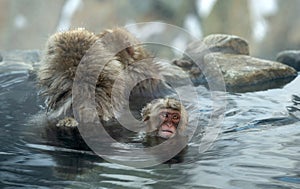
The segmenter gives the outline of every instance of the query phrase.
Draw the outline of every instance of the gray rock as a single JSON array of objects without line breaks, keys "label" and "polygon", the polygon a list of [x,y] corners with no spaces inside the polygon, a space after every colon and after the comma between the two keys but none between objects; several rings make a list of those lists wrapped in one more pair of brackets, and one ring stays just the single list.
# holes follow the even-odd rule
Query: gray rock
[{"label": "gray rock", "polygon": [[3,58],[1,54],[0,55],[0,62],[4,61],[3,60]]},{"label": "gray rock", "polygon": [[234,35],[218,34],[213,34],[208,36],[203,39],[204,44],[208,46],[208,47],[211,52],[219,52],[235,54],[240,54],[249,55],[249,47],[248,42],[244,39],[240,37]]},{"label": "gray rock", "polygon": [[187,72],[195,85],[204,85],[208,86],[212,83],[216,86],[223,87],[220,85],[225,85],[227,91],[234,92],[243,92],[263,90],[282,86],[294,79],[297,75],[297,71],[291,67],[277,62],[254,58],[249,56],[249,46],[246,40],[234,35],[214,34],[206,37],[201,41],[192,42],[185,51],[185,53],[182,59],[173,61],[174,64],[180,67]]},{"label": "gray rock", "polygon": [[234,54],[240,54],[249,55],[249,46],[247,41],[237,36],[232,35],[220,34],[213,34],[204,38],[203,40],[190,43],[185,51],[185,59],[193,58],[195,57],[204,56],[209,53],[214,52],[218,52]]},{"label": "gray rock", "polygon": [[182,59],[173,61],[173,65],[174,64],[180,67],[184,70],[189,74],[190,78],[195,85],[200,85],[206,83],[205,77],[202,73],[198,65],[195,64],[195,60],[201,64],[203,61],[203,57],[207,54],[214,52],[218,52],[236,54],[240,54],[249,55],[249,46],[247,41],[237,36],[232,35],[220,34],[213,34],[204,38],[203,40],[190,43],[185,51]]},{"label": "gray rock", "polygon": [[277,54],[276,59],[276,61],[283,63],[292,67],[298,71],[300,71],[300,51],[292,50],[286,50],[288,51],[283,51]]},{"label": "gray rock", "polygon": [[[297,75],[297,71],[291,67],[277,62],[260,59],[252,57],[245,55],[239,55],[219,53],[210,53],[204,57],[203,67],[206,68],[208,64],[216,64],[220,70],[223,75],[227,91],[236,92],[245,92],[252,91],[263,90],[271,88],[280,87],[293,80]],[[210,69],[204,71],[207,80],[213,81],[214,75],[215,70]]]}]

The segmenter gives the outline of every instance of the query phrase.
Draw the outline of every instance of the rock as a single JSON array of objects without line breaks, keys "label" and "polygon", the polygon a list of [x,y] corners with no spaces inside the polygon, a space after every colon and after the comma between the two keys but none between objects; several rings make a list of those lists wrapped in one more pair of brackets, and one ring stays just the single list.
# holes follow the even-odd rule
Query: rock
[{"label": "rock", "polygon": [[[297,71],[291,67],[277,62],[260,59],[245,55],[239,55],[219,53],[211,53],[204,56],[203,67],[206,68],[208,64],[216,64],[222,72],[227,91],[234,92],[247,92],[252,91],[263,90],[282,86],[291,81],[297,76]],[[206,75],[208,79],[213,80],[215,70],[205,70]]]},{"label": "rock", "polygon": [[210,51],[213,52],[219,52],[235,54],[240,54],[249,55],[249,47],[248,42],[240,37],[234,35],[218,34],[213,34],[206,37],[205,37],[203,41],[205,45],[207,45]]},{"label": "rock", "polygon": [[0,62],[4,61],[3,60],[3,58],[1,54],[0,55]]},{"label": "rock", "polygon": [[232,35],[220,34],[213,34],[204,38],[203,40],[190,43],[185,51],[182,59],[173,61],[173,65],[174,64],[180,67],[184,70],[189,74],[190,78],[195,85],[199,85],[205,83],[205,77],[202,73],[199,67],[195,64],[194,60],[197,60],[198,62],[202,62],[205,55],[214,52],[220,52],[225,53],[238,54],[249,55],[249,46],[247,41],[237,36]]},{"label": "rock", "polygon": [[188,73],[192,82],[196,85],[209,85],[213,83],[211,86],[216,86],[223,88],[221,85],[225,85],[227,91],[234,92],[243,92],[263,90],[282,86],[291,81],[297,76],[297,71],[291,67],[277,62],[260,59],[249,56],[249,46],[246,40],[234,35],[214,34],[206,37],[201,41],[192,42],[185,51],[182,59],[173,61],[174,64],[180,67]]},{"label": "rock", "polygon": [[240,54],[249,55],[249,46],[247,41],[237,36],[232,35],[220,34],[213,34],[204,38],[203,40],[190,43],[185,51],[185,55],[191,57],[202,55],[203,56],[207,54],[208,53],[214,52],[218,52],[234,54]]},{"label": "rock", "polygon": [[288,51],[283,51],[277,54],[276,59],[276,61],[283,63],[292,67],[298,71],[300,71],[300,51],[290,50],[286,50]]}]

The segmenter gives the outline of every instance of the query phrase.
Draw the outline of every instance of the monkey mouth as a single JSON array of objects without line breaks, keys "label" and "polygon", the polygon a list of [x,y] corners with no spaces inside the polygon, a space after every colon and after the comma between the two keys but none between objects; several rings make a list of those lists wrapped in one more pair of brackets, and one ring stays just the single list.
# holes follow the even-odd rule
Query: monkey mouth
[{"label": "monkey mouth", "polygon": [[162,130],[162,132],[165,132],[173,134],[173,131],[169,130]]},{"label": "monkey mouth", "polygon": [[159,136],[163,138],[168,139],[174,136],[175,134],[175,132],[171,130],[167,129],[161,129],[158,134]]},{"label": "monkey mouth", "polygon": [[158,135],[164,138],[169,138],[173,137],[176,133],[176,129],[175,126],[171,126],[166,124],[162,124],[159,130],[159,134]]}]

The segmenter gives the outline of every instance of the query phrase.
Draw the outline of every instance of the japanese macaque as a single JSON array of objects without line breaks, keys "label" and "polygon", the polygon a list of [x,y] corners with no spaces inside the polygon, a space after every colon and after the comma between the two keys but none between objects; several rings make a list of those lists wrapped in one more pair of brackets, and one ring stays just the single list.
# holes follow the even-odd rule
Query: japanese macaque
[{"label": "japanese macaque", "polygon": [[151,102],[144,107],[142,111],[142,118],[146,125],[146,132],[151,134],[153,136],[158,136],[162,138],[167,139],[171,138],[177,135],[184,136],[188,122],[188,116],[187,112],[185,108],[178,100],[171,98],[165,98],[161,99],[156,99]]},{"label": "japanese macaque", "polygon": [[178,151],[177,155],[174,156],[164,163],[179,163],[184,160],[184,156],[187,150],[188,137],[187,134],[188,114],[185,108],[181,103],[181,102],[173,98],[163,98],[159,99],[156,99],[147,104],[142,110],[142,119],[145,125],[146,129],[146,136],[144,139],[143,143],[145,147],[153,147],[161,144],[168,141],[171,142],[165,146],[160,146],[163,153],[157,155],[157,158],[166,159],[163,157],[167,155],[171,157],[174,151]]},{"label": "japanese macaque", "polygon": [[[108,121],[115,117],[114,115],[111,103],[114,102],[118,108],[126,100],[124,96],[129,93],[134,95],[154,93],[158,90],[159,86],[163,86],[166,90],[169,86],[157,78],[163,79],[164,74],[177,73],[180,68],[170,64],[166,64],[155,60],[152,56],[131,33],[122,28],[116,28],[111,30],[107,30],[97,35],[84,29],[79,29],[56,33],[50,37],[46,45],[42,60],[42,64],[38,72],[38,84],[41,88],[41,94],[47,98],[46,102],[47,114],[49,119],[56,120],[56,126],[77,127],[78,121],[74,119],[72,108],[73,104],[72,99],[72,89],[75,77],[86,78],[87,81],[94,81],[92,74],[98,69],[100,64],[103,68],[94,87],[96,107],[100,120]],[[185,120],[181,118],[186,113],[178,113],[172,112],[167,109],[167,112],[159,112],[163,115],[176,117],[178,115],[181,122]],[[119,83],[117,90],[119,94],[118,99],[112,97],[113,84],[117,78]],[[79,64],[86,65],[86,70],[82,73],[76,73]],[[170,135],[164,128],[159,134],[166,137]],[[133,83],[137,80],[141,80],[134,86],[133,90],[128,85]],[[173,123],[176,128],[181,129],[180,123]],[[149,77],[156,79],[143,79]],[[174,77],[180,78],[179,75]]]}]

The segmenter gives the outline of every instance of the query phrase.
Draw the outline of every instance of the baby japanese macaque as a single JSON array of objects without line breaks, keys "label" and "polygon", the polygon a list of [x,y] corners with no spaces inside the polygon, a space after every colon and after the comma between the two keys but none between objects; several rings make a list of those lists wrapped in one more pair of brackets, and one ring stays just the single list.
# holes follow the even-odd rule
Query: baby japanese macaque
[{"label": "baby japanese macaque", "polygon": [[[187,150],[188,137],[187,134],[188,114],[185,108],[180,101],[173,98],[159,98],[161,99],[156,99],[146,105],[142,110],[142,119],[145,125],[146,129],[146,136],[143,143],[145,147],[153,147],[164,143],[165,142],[169,141],[170,143],[164,146],[160,146],[162,151],[156,156],[165,159],[165,156],[173,157],[164,163],[179,163],[184,160],[184,156]],[[173,156],[174,151],[178,151],[177,155]]]},{"label": "baby japanese macaque", "polygon": [[154,136],[158,136],[162,138],[167,139],[174,137],[175,135],[179,135],[184,136],[185,132],[188,122],[188,115],[186,110],[182,104],[178,100],[171,98],[165,98],[159,99],[154,100],[145,107],[143,108],[142,113],[142,118],[145,123],[147,128],[146,133],[150,133]]}]

